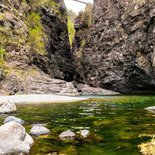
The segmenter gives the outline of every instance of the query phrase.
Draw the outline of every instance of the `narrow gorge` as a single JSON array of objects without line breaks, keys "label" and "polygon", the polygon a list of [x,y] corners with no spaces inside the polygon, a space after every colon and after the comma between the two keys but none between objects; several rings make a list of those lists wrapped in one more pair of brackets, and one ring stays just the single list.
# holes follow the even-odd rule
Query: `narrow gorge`
[{"label": "narrow gorge", "polygon": [[0,155],[140,155],[155,155],[155,141],[154,137],[155,127],[155,59],[155,0],[95,0],[92,5],[93,0],[0,0]]},{"label": "narrow gorge", "polygon": [[67,10],[63,0],[20,0],[0,0],[0,63],[1,67],[0,72],[0,94],[10,95],[17,94],[42,93],[47,94],[51,93],[55,94],[76,95],[80,92],[90,93],[91,92],[98,94],[98,92],[104,93],[104,89],[106,89],[122,93],[154,93],[155,89],[155,74],[154,67],[155,61],[154,55],[155,36],[154,27],[155,9],[154,11],[155,2],[151,0],[144,1],[136,0],[115,1],[111,0],[95,0],[92,13],[91,10],[92,5],[88,4],[84,12],[79,13],[75,21],[75,28],[76,32],[74,39],[69,41],[67,22]]}]

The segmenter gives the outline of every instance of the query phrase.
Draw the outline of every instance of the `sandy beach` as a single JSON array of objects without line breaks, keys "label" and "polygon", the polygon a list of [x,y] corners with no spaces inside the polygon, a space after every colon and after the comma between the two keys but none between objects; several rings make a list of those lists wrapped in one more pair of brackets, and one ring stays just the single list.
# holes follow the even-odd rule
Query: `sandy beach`
[{"label": "sandy beach", "polygon": [[48,95],[36,94],[28,94],[26,95],[20,95],[4,96],[0,96],[0,104],[4,103],[4,102],[9,100],[15,103],[16,104],[31,104],[46,103],[62,102],[72,102],[76,101],[87,100],[88,98],[73,97],[67,96],[51,95],[53,94]]}]

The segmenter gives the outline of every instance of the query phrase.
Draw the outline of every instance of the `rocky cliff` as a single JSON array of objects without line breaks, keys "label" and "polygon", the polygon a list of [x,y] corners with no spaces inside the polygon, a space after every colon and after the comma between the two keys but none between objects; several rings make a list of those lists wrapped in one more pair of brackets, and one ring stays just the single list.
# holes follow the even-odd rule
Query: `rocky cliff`
[{"label": "rocky cliff", "polygon": [[[72,55],[70,50],[67,27],[67,18],[66,9],[63,0],[0,0],[0,67],[0,93],[3,94],[28,93],[60,93],[64,94],[71,93],[76,94],[76,91],[73,86],[70,82],[74,79],[75,69],[73,64]],[[64,82],[66,81],[70,83]],[[55,80],[60,79],[62,80]]]},{"label": "rocky cliff", "polygon": [[[78,73],[76,80],[81,82],[86,83],[92,86],[110,89],[124,93],[142,93],[155,92],[155,25],[155,4],[154,0],[121,0],[117,1],[111,0],[94,0],[93,17],[93,23],[86,33],[83,39],[82,50],[80,46],[75,45],[74,49],[75,59],[81,60],[75,63],[81,69],[78,69]],[[80,51],[80,55],[77,55],[77,51]],[[79,30],[76,32],[78,36],[78,34]]]}]

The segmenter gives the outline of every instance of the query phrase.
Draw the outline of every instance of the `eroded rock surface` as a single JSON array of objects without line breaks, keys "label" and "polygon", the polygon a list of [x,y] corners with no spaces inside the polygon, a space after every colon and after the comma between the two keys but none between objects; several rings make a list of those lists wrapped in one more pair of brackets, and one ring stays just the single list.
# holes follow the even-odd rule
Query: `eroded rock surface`
[{"label": "eroded rock surface", "polygon": [[119,93],[111,90],[107,90],[102,88],[97,87],[99,88],[92,87],[88,85],[84,84],[77,84],[76,87],[80,94],[87,95],[118,95]]},{"label": "eroded rock surface", "polygon": [[16,73],[12,73],[2,81],[1,86],[0,93],[2,94],[13,95],[17,93],[17,92],[21,94],[48,94],[67,95],[71,95],[69,96],[79,95],[78,91],[74,86],[72,82],[67,82],[63,80],[51,78],[48,74],[46,74],[40,70],[36,68],[32,69],[30,69],[25,72],[22,72],[22,76],[18,76]]},{"label": "eroded rock surface", "polygon": [[[80,54],[75,56],[75,60],[78,58],[79,61],[75,62],[79,69],[78,70],[79,74],[77,75],[76,80],[90,85],[95,87],[99,87],[125,93],[146,93],[155,92],[155,60],[154,56],[155,50],[155,29],[154,25],[155,21],[155,2],[152,0],[141,1],[127,0],[121,0],[117,1],[109,0],[94,0],[93,19],[93,23],[87,31],[83,40],[84,45],[75,47],[76,48],[75,52],[80,51]],[[78,29],[79,37],[82,35]]]},{"label": "eroded rock surface", "polygon": [[8,100],[9,101],[7,101],[3,103],[2,104],[0,108],[0,113],[2,114],[7,113],[11,113],[16,111],[17,110],[16,105],[12,102]]},{"label": "eroded rock surface", "polygon": [[[7,95],[13,95],[17,93],[25,93],[26,91],[30,92],[34,92],[34,89],[30,90],[32,84],[36,84],[36,91],[40,86],[38,92],[47,93],[53,93],[61,91],[64,87],[61,90],[61,85],[66,84],[68,88],[68,84],[65,81],[71,82],[74,78],[75,70],[69,44],[67,25],[67,17],[66,8],[63,0],[50,0],[44,1],[40,0],[36,1],[5,0],[1,0],[0,3],[0,67],[0,93]],[[35,79],[35,73],[40,69],[40,77]],[[51,91],[50,87],[53,87],[53,83],[55,83],[56,91]],[[64,82],[57,82],[57,80],[54,81],[53,79],[58,79],[65,80]],[[47,74],[48,79],[45,80],[45,74]],[[47,90],[41,88],[48,86]],[[23,84],[25,79],[27,85]]]}]

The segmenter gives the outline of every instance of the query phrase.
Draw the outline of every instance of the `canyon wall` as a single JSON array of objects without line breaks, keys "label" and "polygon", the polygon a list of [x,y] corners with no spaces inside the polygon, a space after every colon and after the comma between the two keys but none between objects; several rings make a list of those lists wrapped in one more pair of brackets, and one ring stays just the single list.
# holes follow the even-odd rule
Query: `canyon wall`
[{"label": "canyon wall", "polygon": [[[79,82],[88,84],[94,87],[99,87],[113,90],[118,91],[124,93],[151,93],[155,92],[155,8],[155,2],[152,0],[144,0],[146,1],[138,0],[96,0],[94,1],[93,16],[93,23],[83,34],[84,37],[80,38],[81,34],[82,28],[77,29],[74,47],[74,55],[76,63],[77,73],[76,80]],[[77,37],[79,41],[76,39]]]},{"label": "canyon wall", "polygon": [[[75,69],[73,62],[73,58],[70,49],[67,26],[67,17],[66,8],[63,0],[0,0],[0,82],[0,94],[32,93],[61,93],[63,94],[72,92],[72,90],[74,94],[74,86],[70,82],[74,79]],[[64,82],[66,81],[70,83]]]}]

